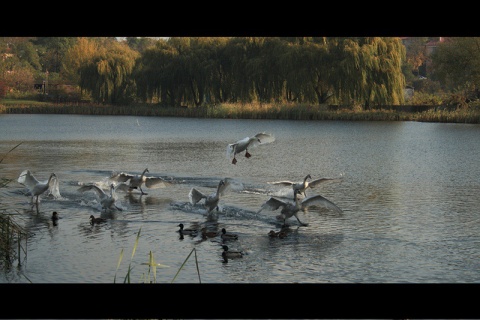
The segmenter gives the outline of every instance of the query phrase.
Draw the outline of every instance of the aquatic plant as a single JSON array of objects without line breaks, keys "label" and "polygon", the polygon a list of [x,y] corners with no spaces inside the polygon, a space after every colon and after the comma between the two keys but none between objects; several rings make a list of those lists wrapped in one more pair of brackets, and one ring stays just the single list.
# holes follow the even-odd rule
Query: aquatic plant
[{"label": "aquatic plant", "polygon": [[[153,253],[150,250],[149,255],[149,261],[146,263],[140,263],[143,265],[148,265],[149,267],[147,275],[143,274],[140,280],[146,283],[157,283],[156,270],[157,267],[167,268],[169,266],[158,263],[155,260]],[[137,234],[137,235],[130,260],[127,273],[124,279],[124,283],[131,283],[131,272],[133,269],[131,265],[137,248],[141,232],[141,227]],[[171,282],[173,283],[194,251],[195,253],[195,260],[199,281],[201,284],[200,274],[196,252],[194,247],[180,267]],[[122,247],[117,265],[117,267],[114,278],[114,283],[116,283],[116,276],[122,260],[123,258],[124,250]],[[153,281],[150,276],[153,272]]]},{"label": "aquatic plant", "polygon": [[[11,266],[12,263],[16,258],[21,266],[21,257],[20,253],[24,252],[26,258],[27,250],[27,246],[28,232],[23,227],[18,224],[14,218],[15,215],[10,208],[0,207],[0,250],[3,259],[0,260],[7,268]],[[1,176],[0,181],[0,188],[6,188],[12,180]],[[22,141],[8,151],[3,158],[0,159],[0,163],[2,163],[6,156],[15,149],[22,144]],[[3,192],[0,198],[0,205],[3,205]],[[24,246],[22,244],[24,240]]]}]

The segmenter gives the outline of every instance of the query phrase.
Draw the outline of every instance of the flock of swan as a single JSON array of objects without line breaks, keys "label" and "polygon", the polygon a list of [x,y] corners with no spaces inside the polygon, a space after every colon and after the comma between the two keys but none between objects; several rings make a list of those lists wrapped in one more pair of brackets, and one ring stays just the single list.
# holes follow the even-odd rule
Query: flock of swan
[{"label": "flock of swan", "polygon": [[[285,180],[266,183],[277,186],[291,188],[293,192],[293,199],[280,199],[272,197],[265,201],[257,212],[257,214],[264,210],[276,211],[280,208],[280,214],[276,215],[277,220],[282,222],[282,230],[276,232],[272,230],[267,234],[271,237],[286,237],[285,229],[287,219],[295,217],[300,225],[304,226],[309,225],[299,220],[298,213],[312,206],[320,206],[338,213],[344,212],[336,204],[319,194],[307,197],[306,190],[313,189],[322,183],[329,181],[338,181],[344,178],[321,178],[313,180],[309,173],[302,181],[293,181]],[[143,195],[147,194],[141,187],[152,189],[168,187],[171,183],[160,177],[147,176],[148,167],[140,174],[134,174],[123,172],[113,172],[109,178],[109,189],[105,190],[93,183],[84,185],[77,189],[78,193],[93,192],[101,205],[103,211],[123,209],[116,204],[118,198],[116,194],[117,191],[131,192],[136,189]],[[195,187],[191,188],[188,195],[191,206],[202,205],[205,209],[206,215],[218,210],[220,198],[229,190],[241,191],[244,185],[234,178],[225,178],[220,180],[216,189],[212,194],[204,194]],[[19,175],[18,182],[28,189],[27,195],[31,196],[32,208],[39,205],[39,197],[43,195],[52,196],[56,198],[60,197],[59,182],[55,173],[51,173],[47,181],[39,181],[30,170],[25,170]],[[258,146],[275,142],[275,136],[262,132],[251,137],[247,137],[227,145],[227,157],[234,166],[238,163],[237,156],[243,152],[246,159],[252,157],[249,151]],[[231,257],[241,257],[244,253],[232,251],[224,244],[222,244],[224,261]],[[185,228],[183,224],[178,224],[180,236],[185,234],[196,235],[199,231]],[[226,233],[223,228],[221,236],[222,240],[238,239],[238,235]],[[96,218],[90,214],[91,224],[105,222],[105,218]],[[59,218],[55,212],[55,219]]]}]

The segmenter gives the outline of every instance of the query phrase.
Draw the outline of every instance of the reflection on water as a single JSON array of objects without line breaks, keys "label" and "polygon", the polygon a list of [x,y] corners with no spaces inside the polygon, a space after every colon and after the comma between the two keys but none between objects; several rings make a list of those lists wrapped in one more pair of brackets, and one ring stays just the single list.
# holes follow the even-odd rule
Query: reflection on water
[{"label": "reflection on water", "polygon": [[[48,115],[1,115],[0,120],[0,149],[5,151],[22,142],[1,164],[2,176],[14,180],[1,194],[2,205],[18,212],[18,218],[31,233],[26,263],[17,269],[5,270],[1,282],[27,282],[26,277],[35,283],[113,283],[114,275],[123,280],[131,264],[131,282],[142,282],[149,270],[145,264],[153,253],[156,262],[169,266],[157,269],[157,282],[170,282],[181,267],[175,283],[198,283],[197,269],[193,255],[182,265],[195,247],[202,283],[424,283],[479,282],[480,226],[480,170],[479,165],[480,125],[397,122],[290,121],[199,119],[175,118]],[[293,198],[291,189],[273,186],[267,182],[287,180],[300,181],[308,174],[315,178],[344,176],[341,181],[322,184],[307,191],[307,195],[321,194],[344,210],[340,214],[321,208],[311,208],[298,216],[309,225],[300,227],[294,217],[287,220],[289,226],[285,238],[272,238],[267,235],[270,230],[280,231],[281,223],[275,219],[278,211],[258,211],[270,197]],[[141,174],[146,167],[150,176],[159,176],[171,182],[166,188],[148,190],[147,195],[141,195],[139,189],[129,192],[117,191],[120,210],[104,212],[94,194],[77,192],[81,185],[92,183],[107,187],[113,171]],[[40,178],[55,172],[59,180],[60,199],[42,197],[38,207],[32,209],[24,188],[16,182],[19,174],[27,169]],[[226,144],[260,132],[275,134],[275,142],[256,149],[251,158],[242,158],[234,166],[226,156]],[[215,192],[219,179],[234,178],[244,185],[244,190],[231,190],[220,197],[219,210],[207,215],[202,204],[191,205],[189,191],[194,187],[206,194]],[[222,263],[220,230],[224,227],[240,237],[228,247],[246,252],[243,258]],[[177,231],[179,222],[199,229],[198,235],[180,237]],[[106,223],[90,225],[89,215],[105,217]],[[58,211],[60,218],[55,226],[51,218],[52,211]]]}]

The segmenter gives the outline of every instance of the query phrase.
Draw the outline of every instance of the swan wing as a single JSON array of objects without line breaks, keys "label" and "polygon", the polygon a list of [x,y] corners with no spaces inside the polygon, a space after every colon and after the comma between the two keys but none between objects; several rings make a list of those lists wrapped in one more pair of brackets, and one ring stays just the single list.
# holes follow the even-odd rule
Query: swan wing
[{"label": "swan wing", "polygon": [[49,193],[50,194],[56,199],[61,198],[61,195],[59,189],[59,181],[57,177],[55,176],[53,176],[49,183],[48,187]]},{"label": "swan wing", "polygon": [[343,177],[333,178],[323,177],[325,178],[320,178],[309,182],[308,185],[310,188],[314,188],[316,186],[322,183],[327,182],[342,181],[343,179]]},{"label": "swan wing", "polygon": [[258,144],[265,144],[270,143],[275,141],[275,137],[271,134],[270,134],[263,132],[255,135],[256,138],[259,138],[257,139],[261,141],[259,142],[256,140],[255,139],[254,142],[257,141]]},{"label": "swan wing", "polygon": [[189,199],[191,204],[194,205],[200,201],[200,200],[204,198],[206,199],[208,197],[202,193],[194,188],[192,188],[189,193]]},{"label": "swan wing", "polygon": [[260,213],[263,209],[273,210],[272,211],[276,210],[281,207],[285,207],[287,204],[286,202],[279,200],[275,198],[272,197],[264,203],[261,207],[261,209],[256,213]]},{"label": "swan wing", "polygon": [[240,191],[244,189],[244,186],[242,182],[236,179],[232,178],[225,178],[224,180],[223,178],[224,184],[220,186],[218,194],[222,196],[228,191],[231,190],[236,191]]},{"label": "swan wing", "polygon": [[122,172],[121,173],[113,172],[111,176],[110,175],[110,180],[116,181],[119,182],[126,182],[130,179],[132,179],[136,176],[134,175]]},{"label": "swan wing", "polygon": [[332,210],[338,213],[342,213],[344,211],[341,209],[335,204],[321,195],[316,195],[303,199],[301,202],[302,209],[306,208],[307,207],[315,205],[322,206],[325,208]]},{"label": "swan wing", "polygon": [[164,178],[158,177],[147,177],[145,180],[145,186],[148,188],[164,188],[168,185],[171,184],[163,179]]},{"label": "swan wing", "polygon": [[18,182],[21,184],[27,187],[28,189],[33,190],[34,187],[40,183],[29,170],[25,170],[19,175]]},{"label": "swan wing", "polygon": [[290,181],[286,181],[286,180],[284,181],[279,181],[271,182],[267,182],[268,184],[284,186],[291,186],[297,183]]},{"label": "swan wing", "polygon": [[89,185],[85,185],[76,190],[80,192],[92,191],[95,192],[100,199],[102,199],[106,197],[106,193],[96,185],[91,184]]}]

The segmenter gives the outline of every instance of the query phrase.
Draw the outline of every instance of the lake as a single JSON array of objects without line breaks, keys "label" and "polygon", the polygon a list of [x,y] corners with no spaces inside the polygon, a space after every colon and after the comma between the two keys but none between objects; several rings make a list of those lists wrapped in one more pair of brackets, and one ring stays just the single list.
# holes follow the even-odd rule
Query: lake
[{"label": "lake", "polygon": [[[125,282],[127,273],[131,283],[354,283],[480,283],[480,125],[408,122],[368,122],[205,119],[120,116],[47,115],[25,114],[21,115],[0,115],[0,151],[4,158],[0,166],[1,176],[15,180],[1,191],[2,207],[17,213],[16,220],[30,232],[26,257],[21,259],[21,265],[3,270],[0,276],[1,283],[104,283]],[[267,183],[284,180],[300,182],[308,173],[313,180],[324,177],[341,178],[307,190],[307,196],[322,195],[344,211],[338,213],[320,206],[312,207],[297,216],[308,226],[301,226],[294,217],[288,219],[287,235],[283,238],[270,238],[268,232],[281,230],[282,223],[275,218],[279,211],[259,210],[270,197],[286,200],[292,199],[292,189]],[[107,188],[112,172],[142,173],[146,167],[148,177],[161,177],[170,182],[166,187],[155,189],[143,188],[146,193],[117,191],[119,209],[104,213],[93,192],[78,192],[79,187],[92,182]],[[39,180],[46,180],[53,171],[58,178],[60,198],[41,196],[38,208],[31,206],[25,187],[17,182],[20,173],[28,168]],[[241,190],[229,190],[220,199],[218,212],[208,216],[202,206],[190,204],[189,193],[193,187],[205,194],[214,193],[220,179],[232,178],[244,185]],[[245,256],[225,262],[222,258],[222,241],[218,236],[204,239],[200,235],[180,237],[177,231],[179,224],[218,233],[223,228],[238,235],[238,240],[228,242],[229,251],[242,250]],[[237,163],[233,165],[225,153],[228,144],[260,132],[266,132],[275,135],[275,141],[249,150],[252,156],[237,155]],[[90,225],[90,215],[107,219],[105,223]],[[153,270],[147,265],[151,258],[162,265]],[[55,225],[50,218],[54,210],[61,216]],[[18,143],[23,143],[10,153],[5,154]]]}]

